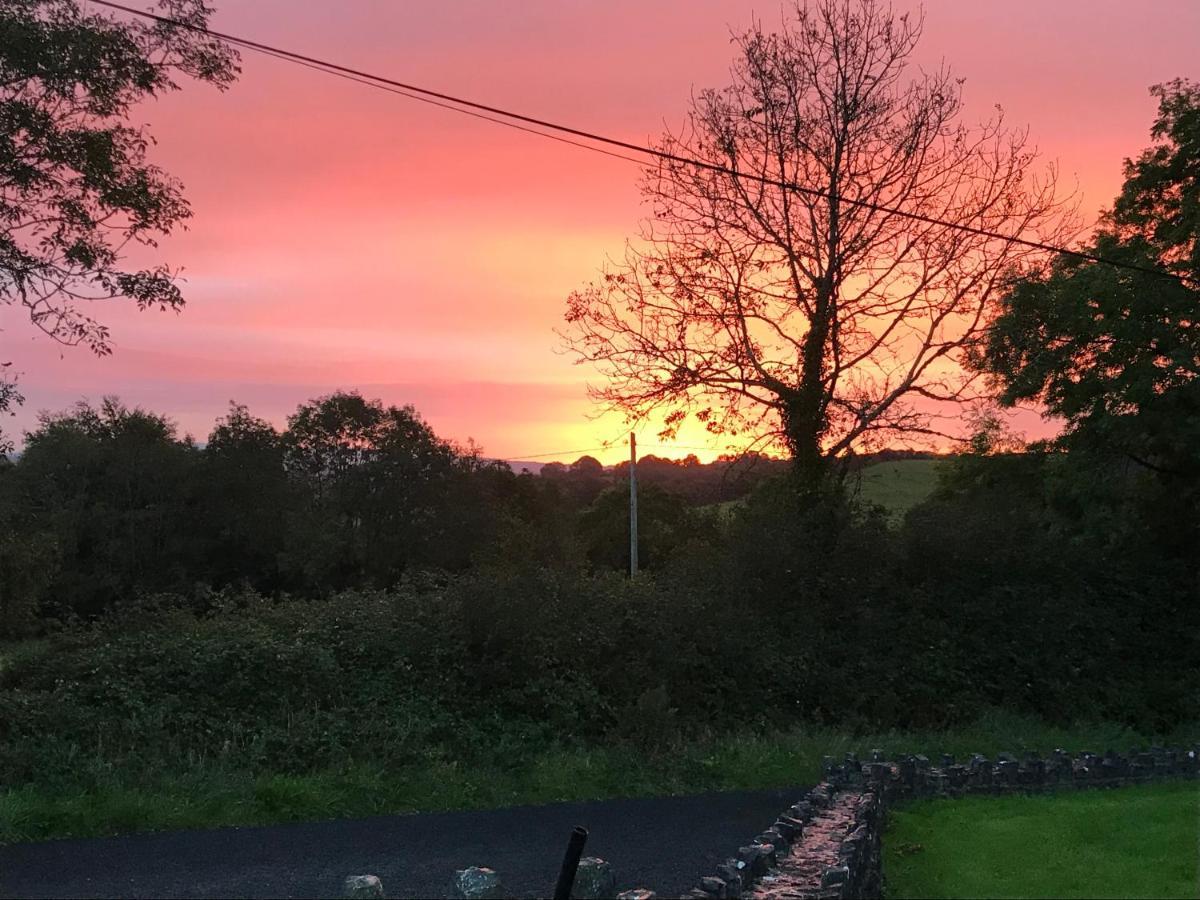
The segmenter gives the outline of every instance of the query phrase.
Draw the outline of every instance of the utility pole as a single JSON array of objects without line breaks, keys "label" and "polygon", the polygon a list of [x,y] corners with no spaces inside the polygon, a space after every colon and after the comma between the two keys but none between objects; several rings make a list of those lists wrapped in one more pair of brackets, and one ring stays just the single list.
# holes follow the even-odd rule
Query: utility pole
[{"label": "utility pole", "polygon": [[636,462],[636,436],[631,432],[630,437],[630,463],[629,474],[630,496],[630,572],[631,578],[638,575],[638,522],[637,499]]}]

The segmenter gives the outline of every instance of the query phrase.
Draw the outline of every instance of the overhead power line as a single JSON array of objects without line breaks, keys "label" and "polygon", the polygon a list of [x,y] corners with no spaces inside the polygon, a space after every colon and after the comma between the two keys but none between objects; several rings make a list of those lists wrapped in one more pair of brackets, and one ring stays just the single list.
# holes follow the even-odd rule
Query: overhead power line
[{"label": "overhead power line", "polygon": [[[642,165],[647,162],[591,144],[561,137],[565,135],[652,157],[820,198],[827,197],[824,191],[798,183],[740,172],[729,167],[637,144],[448,94],[237,36],[217,31],[106,0],[88,0],[94,4],[199,33],[245,48],[360,83],[508,127]],[[951,222],[922,214],[868,201],[842,197],[841,202],[854,206],[1044,251],[1188,283],[1193,279],[1160,269],[1139,265],[961,223]]]},{"label": "overhead power line", "polygon": [[[491,457],[486,458],[504,462],[516,463],[554,457],[563,457],[574,454],[608,451],[616,449],[615,444],[586,448]],[[732,452],[727,449],[689,445],[642,443],[639,447],[663,450],[685,450],[711,452],[719,454]]]},{"label": "overhead power line", "polygon": [[599,447],[585,448],[578,449],[516,455],[501,457],[494,457],[495,460],[506,462],[516,462],[531,461],[544,458],[603,451],[613,449],[609,446],[603,446]]},{"label": "overhead power line", "polygon": [[[530,134],[640,165],[644,165],[644,161],[622,154],[529,127],[494,116],[454,106],[449,103],[416,94],[404,89],[332,69],[263,47],[247,46],[247,48],[284,61],[294,63],[324,74],[332,75],[365,86],[386,91],[416,101]],[[237,39],[221,38],[237,44]]]}]

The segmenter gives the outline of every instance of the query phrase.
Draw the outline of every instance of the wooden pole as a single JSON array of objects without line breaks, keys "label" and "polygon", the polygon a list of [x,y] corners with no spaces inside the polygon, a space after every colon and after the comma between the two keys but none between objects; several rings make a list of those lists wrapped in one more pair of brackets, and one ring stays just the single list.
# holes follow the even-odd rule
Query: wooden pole
[{"label": "wooden pole", "polygon": [[638,558],[638,518],[637,495],[636,464],[637,455],[636,448],[636,436],[631,432],[630,437],[630,467],[629,472],[630,494],[630,572],[631,578],[637,576],[639,567]]}]

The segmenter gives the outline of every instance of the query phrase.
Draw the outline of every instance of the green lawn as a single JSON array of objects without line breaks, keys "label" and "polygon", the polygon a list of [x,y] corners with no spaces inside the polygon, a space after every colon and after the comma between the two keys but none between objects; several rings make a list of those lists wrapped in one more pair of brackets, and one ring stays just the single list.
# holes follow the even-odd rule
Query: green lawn
[{"label": "green lawn", "polygon": [[956,800],[926,800],[891,811],[885,843],[885,883],[888,898],[920,898],[1151,897],[1190,898],[1200,896],[1198,849],[1200,838],[1200,783],[1179,781],[1111,790],[1084,790],[1049,796],[973,797]]},{"label": "green lawn", "polygon": [[938,468],[942,461],[937,459],[912,459],[878,463],[866,467],[861,474],[861,495],[864,500],[883,506],[896,519],[902,518],[907,511],[928,497],[936,487],[938,478]]}]

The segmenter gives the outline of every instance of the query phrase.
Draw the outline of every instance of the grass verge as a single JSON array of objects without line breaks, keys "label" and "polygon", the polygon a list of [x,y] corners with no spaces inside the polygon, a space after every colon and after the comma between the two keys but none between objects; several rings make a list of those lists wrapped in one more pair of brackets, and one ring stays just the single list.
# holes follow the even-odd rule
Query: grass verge
[{"label": "grass verge", "polygon": [[[1126,749],[1150,740],[1118,725],[1055,727],[1016,715],[992,714],[973,725],[946,732],[892,732],[852,736],[832,730],[803,729],[765,735],[737,735],[666,744],[651,750],[629,746],[528,748],[526,752],[489,755],[480,750],[458,757],[443,748],[431,748],[424,761],[390,769],[357,761],[340,769],[294,774],[274,774],[224,768],[214,763],[121,769],[81,760],[79,777],[70,783],[12,786],[0,791],[0,843],[154,830],[276,823],[438,810],[475,809],[576,800],[812,785],[819,778],[821,757],[880,748],[889,754],[923,752],[930,754],[1065,749]],[[1184,741],[1200,732],[1196,728],[1167,738]]]},{"label": "grass verge", "polygon": [[1037,796],[985,797],[921,801],[893,811],[885,843],[885,881],[889,898],[925,898],[1140,897],[1191,898],[1200,894],[1197,847],[1200,836],[1200,787],[1194,782],[1180,781],[1108,790],[1092,790]]}]

